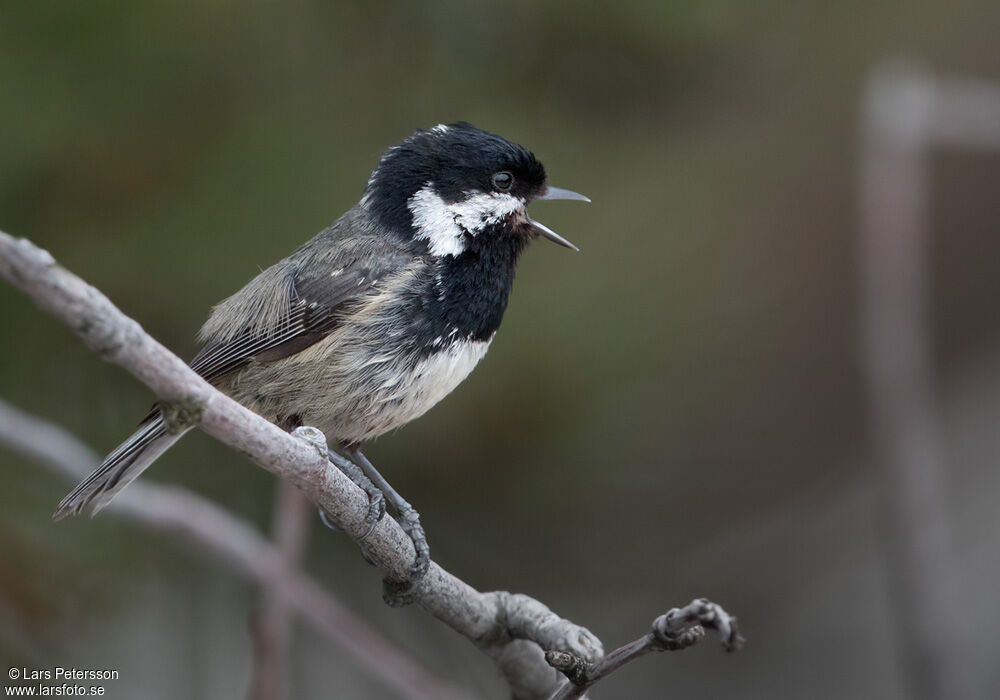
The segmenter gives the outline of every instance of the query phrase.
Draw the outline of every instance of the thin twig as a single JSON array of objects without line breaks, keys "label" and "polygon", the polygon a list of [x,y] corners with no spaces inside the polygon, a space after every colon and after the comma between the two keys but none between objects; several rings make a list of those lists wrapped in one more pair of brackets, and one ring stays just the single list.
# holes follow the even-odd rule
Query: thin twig
[{"label": "thin twig", "polygon": [[[423,669],[407,654],[382,636],[322,589],[314,580],[297,570],[286,568],[286,558],[252,527],[210,501],[181,487],[158,485],[145,480],[133,484],[109,505],[108,512],[149,530],[181,536],[199,552],[214,561],[225,560],[236,573],[263,584],[281,575],[286,586],[288,601],[300,618],[347,653],[374,677],[405,697],[414,700],[434,700],[441,697],[455,698],[468,697]],[[99,465],[98,456],[77,438],[61,427],[23,411],[0,399],[0,443],[68,479],[77,480]]]},{"label": "thin twig", "polygon": [[613,651],[596,663],[590,663],[574,655],[561,651],[548,651],[545,655],[546,661],[566,677],[551,696],[550,700],[566,700],[580,698],[596,683],[632,661],[651,652],[682,650],[699,643],[704,637],[706,628],[718,630],[724,650],[732,652],[741,649],[745,641],[738,631],[736,618],[731,616],[720,606],[702,597],[693,601],[683,608],[675,608],[655,619],[649,632],[639,638]]}]

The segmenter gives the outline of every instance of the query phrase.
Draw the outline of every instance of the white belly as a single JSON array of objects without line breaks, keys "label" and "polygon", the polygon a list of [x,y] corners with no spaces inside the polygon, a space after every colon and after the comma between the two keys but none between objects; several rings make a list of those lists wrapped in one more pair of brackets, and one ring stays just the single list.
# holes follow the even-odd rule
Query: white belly
[{"label": "white belly", "polygon": [[440,401],[462,382],[486,353],[491,343],[487,341],[465,341],[431,355],[418,363],[414,369],[397,380],[388,380],[378,393],[378,403],[373,407],[375,414],[371,431],[372,436],[386,432],[402,425],[420,416]]},{"label": "white belly", "polygon": [[434,353],[413,364],[411,355],[381,351],[381,346],[372,344],[365,350],[345,352],[344,348],[365,340],[337,331],[326,340],[278,362],[250,366],[222,389],[270,420],[283,421],[293,415],[301,424],[317,426],[332,441],[350,443],[364,442],[401,426],[425,413],[464,380],[487,351],[490,341],[463,341]]}]

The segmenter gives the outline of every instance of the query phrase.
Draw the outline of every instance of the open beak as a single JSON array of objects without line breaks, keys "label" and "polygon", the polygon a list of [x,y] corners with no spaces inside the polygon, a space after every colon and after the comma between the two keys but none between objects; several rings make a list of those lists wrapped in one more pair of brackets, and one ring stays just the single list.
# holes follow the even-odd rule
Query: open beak
[{"label": "open beak", "polygon": [[559,245],[573,250],[579,252],[579,248],[572,243],[541,223],[529,218],[529,222],[535,232],[539,235]]},{"label": "open beak", "polygon": [[[565,189],[549,186],[548,185],[543,193],[534,197],[535,200],[571,200],[587,202],[591,201],[587,196]],[[562,246],[579,252],[579,248],[546,226],[529,218],[529,222],[536,233],[542,237]]]}]

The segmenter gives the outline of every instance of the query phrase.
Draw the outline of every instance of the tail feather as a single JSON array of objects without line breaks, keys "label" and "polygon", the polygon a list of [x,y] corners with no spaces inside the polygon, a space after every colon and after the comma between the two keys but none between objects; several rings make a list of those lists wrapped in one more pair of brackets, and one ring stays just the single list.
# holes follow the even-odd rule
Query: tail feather
[{"label": "tail feather", "polygon": [[105,458],[101,465],[81,482],[61,501],[52,517],[57,521],[69,516],[78,514],[91,505],[93,514],[109,504],[113,497],[136,478],[184,434],[167,434],[162,418],[157,415],[146,422],[131,436]]}]

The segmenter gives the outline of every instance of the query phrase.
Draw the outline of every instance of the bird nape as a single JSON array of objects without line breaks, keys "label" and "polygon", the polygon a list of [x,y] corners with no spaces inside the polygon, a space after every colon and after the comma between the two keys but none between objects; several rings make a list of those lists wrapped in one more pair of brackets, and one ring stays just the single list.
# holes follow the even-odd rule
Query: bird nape
[{"label": "bird nape", "polygon": [[[580,194],[548,185],[543,165],[524,147],[463,122],[420,130],[385,152],[368,181],[360,201],[324,230],[215,307],[200,333],[202,347],[190,364],[195,371],[227,395],[288,430],[307,424],[321,429],[343,454],[331,452],[331,460],[370,495],[368,518],[372,526],[383,516],[387,498],[417,551],[411,579],[416,584],[429,566],[429,549],[416,511],[395,491],[360,451],[361,445],[422,415],[454,389],[483,357],[503,318],[519,256],[532,239],[541,237],[575,250],[574,245],[527,214],[526,207],[536,199],[590,200]],[[168,431],[160,409],[153,409],[133,435],[107,456],[101,465],[62,500],[53,517],[57,520],[90,507],[97,512],[183,435]]]}]

